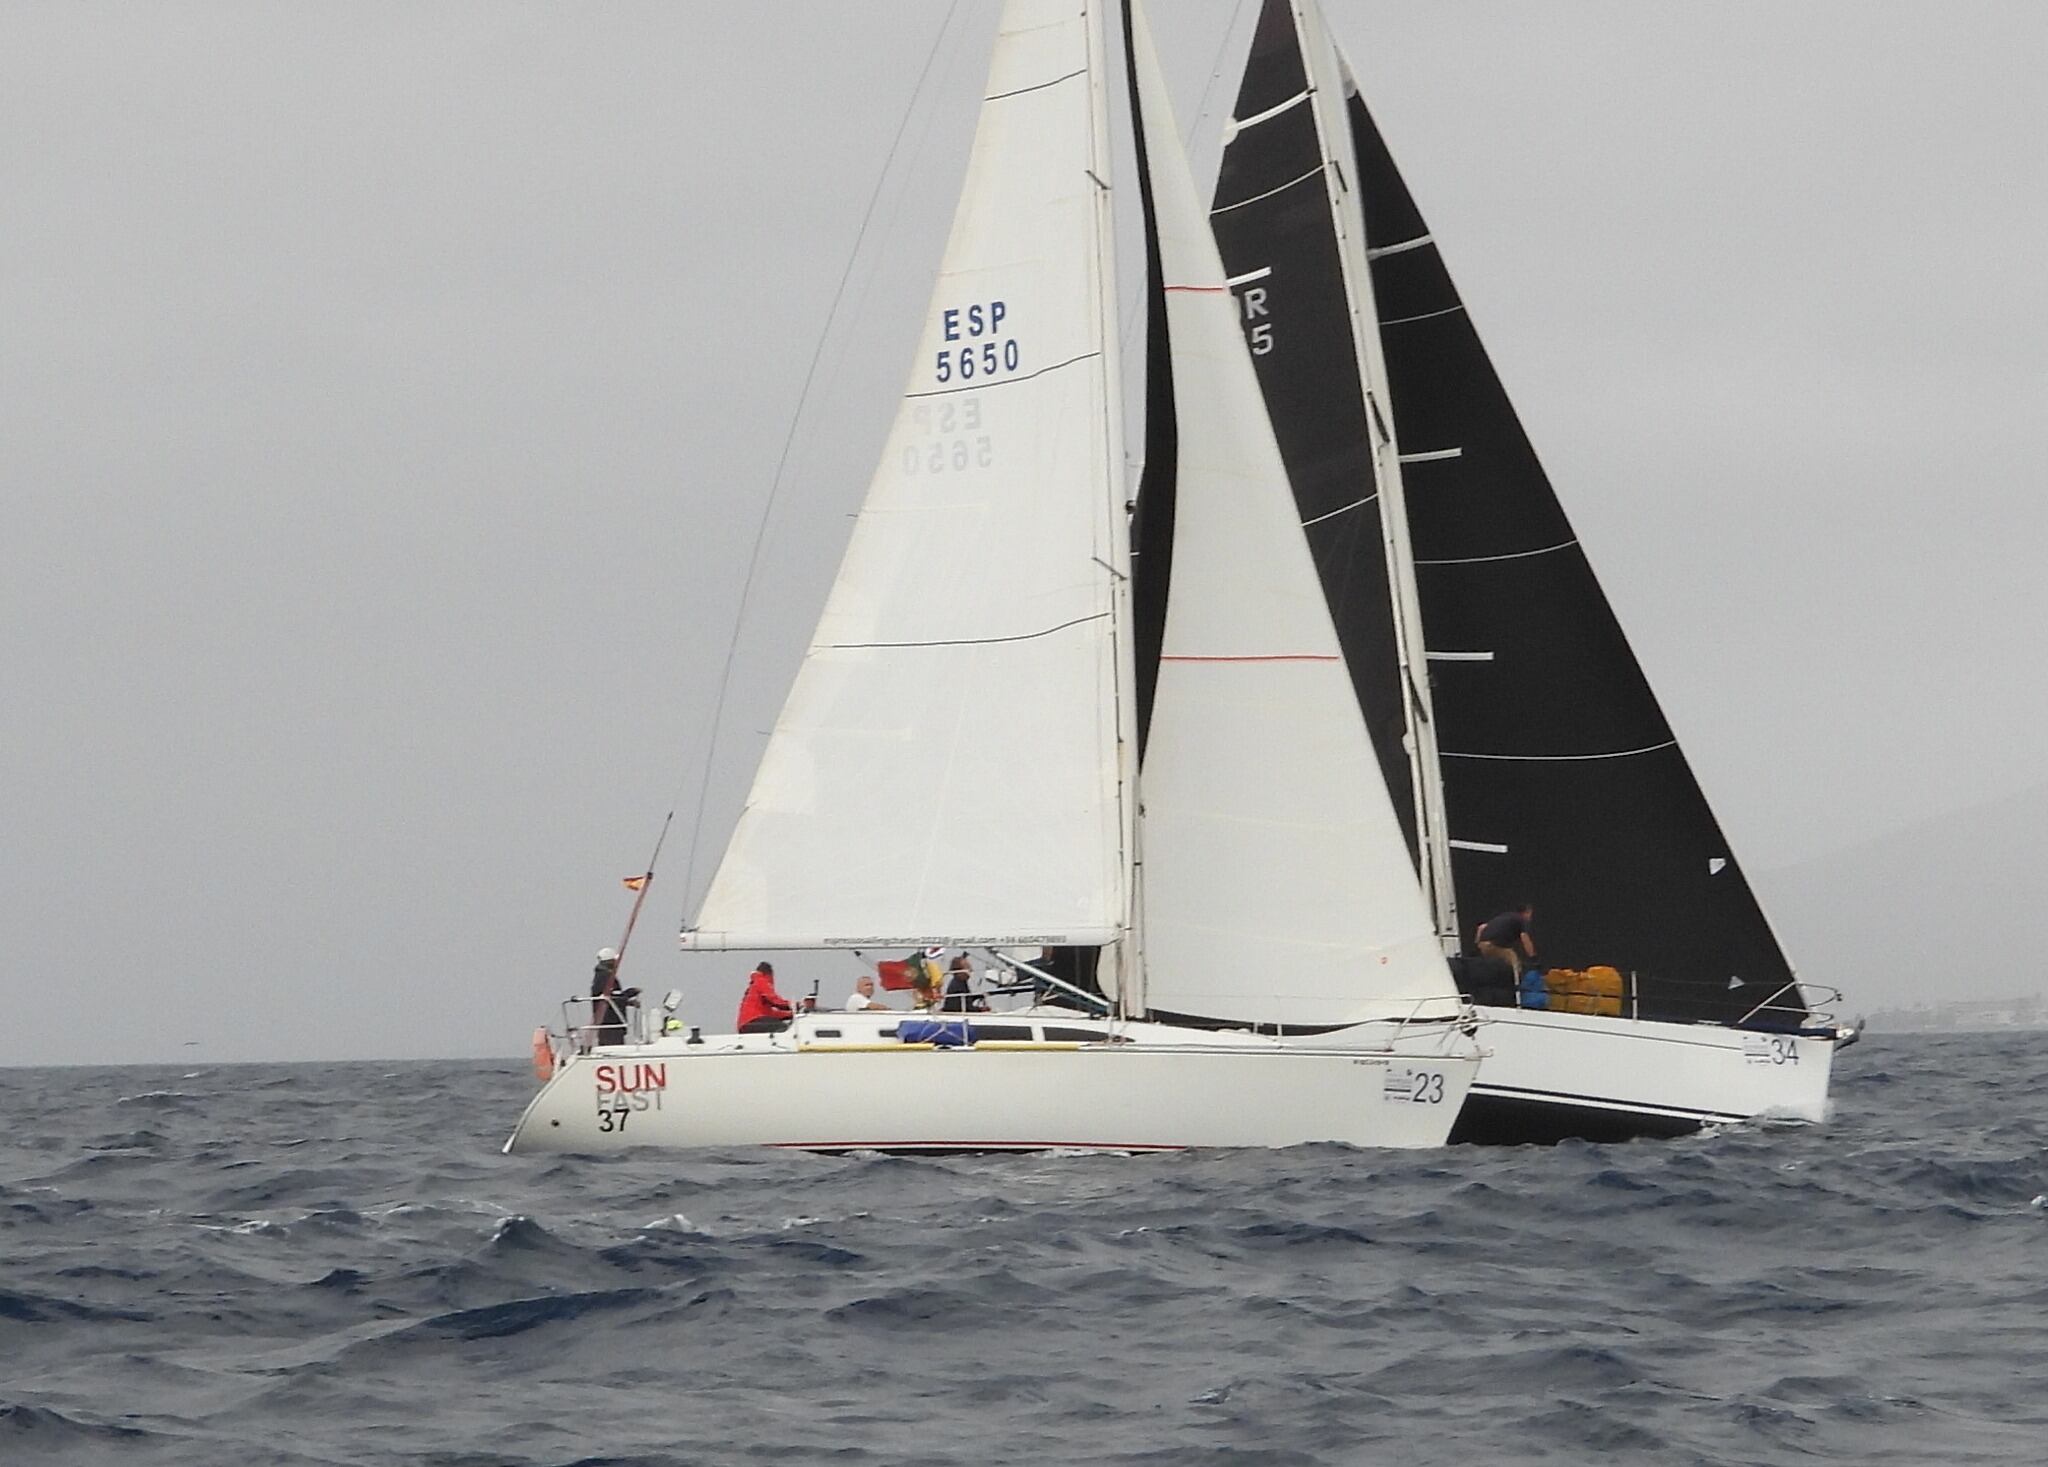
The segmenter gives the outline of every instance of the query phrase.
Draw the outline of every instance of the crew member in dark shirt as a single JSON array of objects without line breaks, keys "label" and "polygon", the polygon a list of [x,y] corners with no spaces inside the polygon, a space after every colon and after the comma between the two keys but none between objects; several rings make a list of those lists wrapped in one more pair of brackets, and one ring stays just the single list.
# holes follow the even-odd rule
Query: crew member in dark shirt
[{"label": "crew member in dark shirt", "polygon": [[944,1012],[986,1012],[990,1009],[987,1001],[973,990],[972,983],[972,967],[966,953],[960,953],[952,960],[940,1007]]},{"label": "crew member in dark shirt", "polygon": [[1534,906],[1523,901],[1511,909],[1493,917],[1476,930],[1477,949],[1481,956],[1500,959],[1509,963],[1518,976],[1535,958],[1532,924]]},{"label": "crew member in dark shirt", "polygon": [[604,1046],[624,1043],[627,1008],[637,1003],[639,992],[638,987],[628,988],[620,986],[618,977],[619,953],[608,947],[599,952],[590,990],[595,1042]]}]

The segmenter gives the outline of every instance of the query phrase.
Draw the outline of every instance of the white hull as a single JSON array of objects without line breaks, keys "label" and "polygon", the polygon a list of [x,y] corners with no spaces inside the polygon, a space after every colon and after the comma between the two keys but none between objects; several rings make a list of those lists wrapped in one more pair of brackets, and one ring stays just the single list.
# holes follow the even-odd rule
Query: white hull
[{"label": "white hull", "polygon": [[[937,1049],[885,1041],[879,1032],[905,1016],[817,1015],[802,1017],[790,1032],[606,1047],[570,1057],[536,1095],[505,1148],[513,1152],[622,1150],[627,1147],[774,1146],[816,1150],[973,1151],[1066,1148],[1145,1150],[1197,1147],[1275,1147],[1329,1140],[1364,1147],[1418,1148],[1445,1145],[1480,1063],[1477,1045],[1448,1025],[1372,1025],[1313,1040],[1283,1040],[1127,1023],[1112,1043],[1103,1024],[1066,1016],[1041,1021],[1070,1034],[1093,1030],[1105,1042],[983,1042],[969,1048]],[[1010,1013],[988,1018],[999,1029],[1032,1021]]]},{"label": "white hull", "polygon": [[1549,1141],[1572,1135],[1598,1140],[1681,1134],[1710,1124],[1770,1117],[1812,1122],[1824,1120],[1836,1039],[1827,1035],[1767,1033],[1712,1024],[1661,1022],[1542,1011],[1485,1008],[1481,1042],[1489,1053],[1483,1078],[1476,1084],[1454,1139],[1484,1141]]}]

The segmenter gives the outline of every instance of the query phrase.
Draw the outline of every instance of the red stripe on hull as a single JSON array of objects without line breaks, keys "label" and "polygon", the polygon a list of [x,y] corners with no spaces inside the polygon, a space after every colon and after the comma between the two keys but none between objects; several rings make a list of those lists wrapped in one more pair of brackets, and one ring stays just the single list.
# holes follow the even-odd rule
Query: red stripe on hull
[{"label": "red stripe on hull", "polygon": [[764,1143],[776,1149],[813,1149],[910,1150],[934,1149],[995,1151],[1001,1150],[1092,1149],[1123,1151],[1169,1152],[1188,1149],[1185,1145],[1166,1143],[1109,1143],[1062,1141],[1029,1142],[1013,1141],[999,1142],[954,1140],[919,1142],[852,1142]]}]

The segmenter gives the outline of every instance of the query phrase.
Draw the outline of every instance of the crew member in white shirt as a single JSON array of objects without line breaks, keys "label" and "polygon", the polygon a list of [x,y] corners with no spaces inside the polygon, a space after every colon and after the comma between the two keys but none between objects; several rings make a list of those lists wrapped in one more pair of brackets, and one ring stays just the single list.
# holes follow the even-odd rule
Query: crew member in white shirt
[{"label": "crew member in white shirt", "polygon": [[863,974],[856,981],[855,990],[844,1005],[845,1012],[858,1012],[866,1010],[887,1010],[890,1006],[875,998],[875,980],[871,975]]}]

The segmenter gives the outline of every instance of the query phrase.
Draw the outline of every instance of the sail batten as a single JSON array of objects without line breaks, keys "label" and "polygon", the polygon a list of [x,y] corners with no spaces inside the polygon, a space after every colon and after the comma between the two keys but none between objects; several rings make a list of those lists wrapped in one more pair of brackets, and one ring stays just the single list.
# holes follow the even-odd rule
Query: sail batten
[{"label": "sail batten", "polygon": [[1053,87],[1065,82],[1087,77],[1088,71],[1086,67],[1082,67],[1055,78],[1002,92],[985,95],[983,99],[985,104],[1004,100]]},{"label": "sail batten", "polygon": [[1257,194],[1215,207],[1210,212],[1212,218],[1223,215],[1272,199],[1316,178],[1324,172],[1324,165],[1319,163],[1314,167],[1306,170],[1285,182]]},{"label": "sail batten", "polygon": [[1107,619],[1110,613],[1099,612],[1072,619],[1054,626],[1002,636],[931,639],[906,642],[826,643],[831,650],[894,650],[967,646],[990,646],[1038,639]]},{"label": "sail batten", "polygon": [[985,381],[979,385],[969,382],[950,387],[909,391],[904,394],[906,399],[931,398],[993,392],[1005,387],[1020,385],[1082,363],[1101,360],[1100,351],[1090,351],[1023,374],[994,381]]},{"label": "sail batten", "polygon": [[1676,739],[1631,749],[1565,754],[1473,753],[1446,750],[1440,751],[1440,758],[1536,762],[1563,762],[1628,758],[1678,748]]}]

